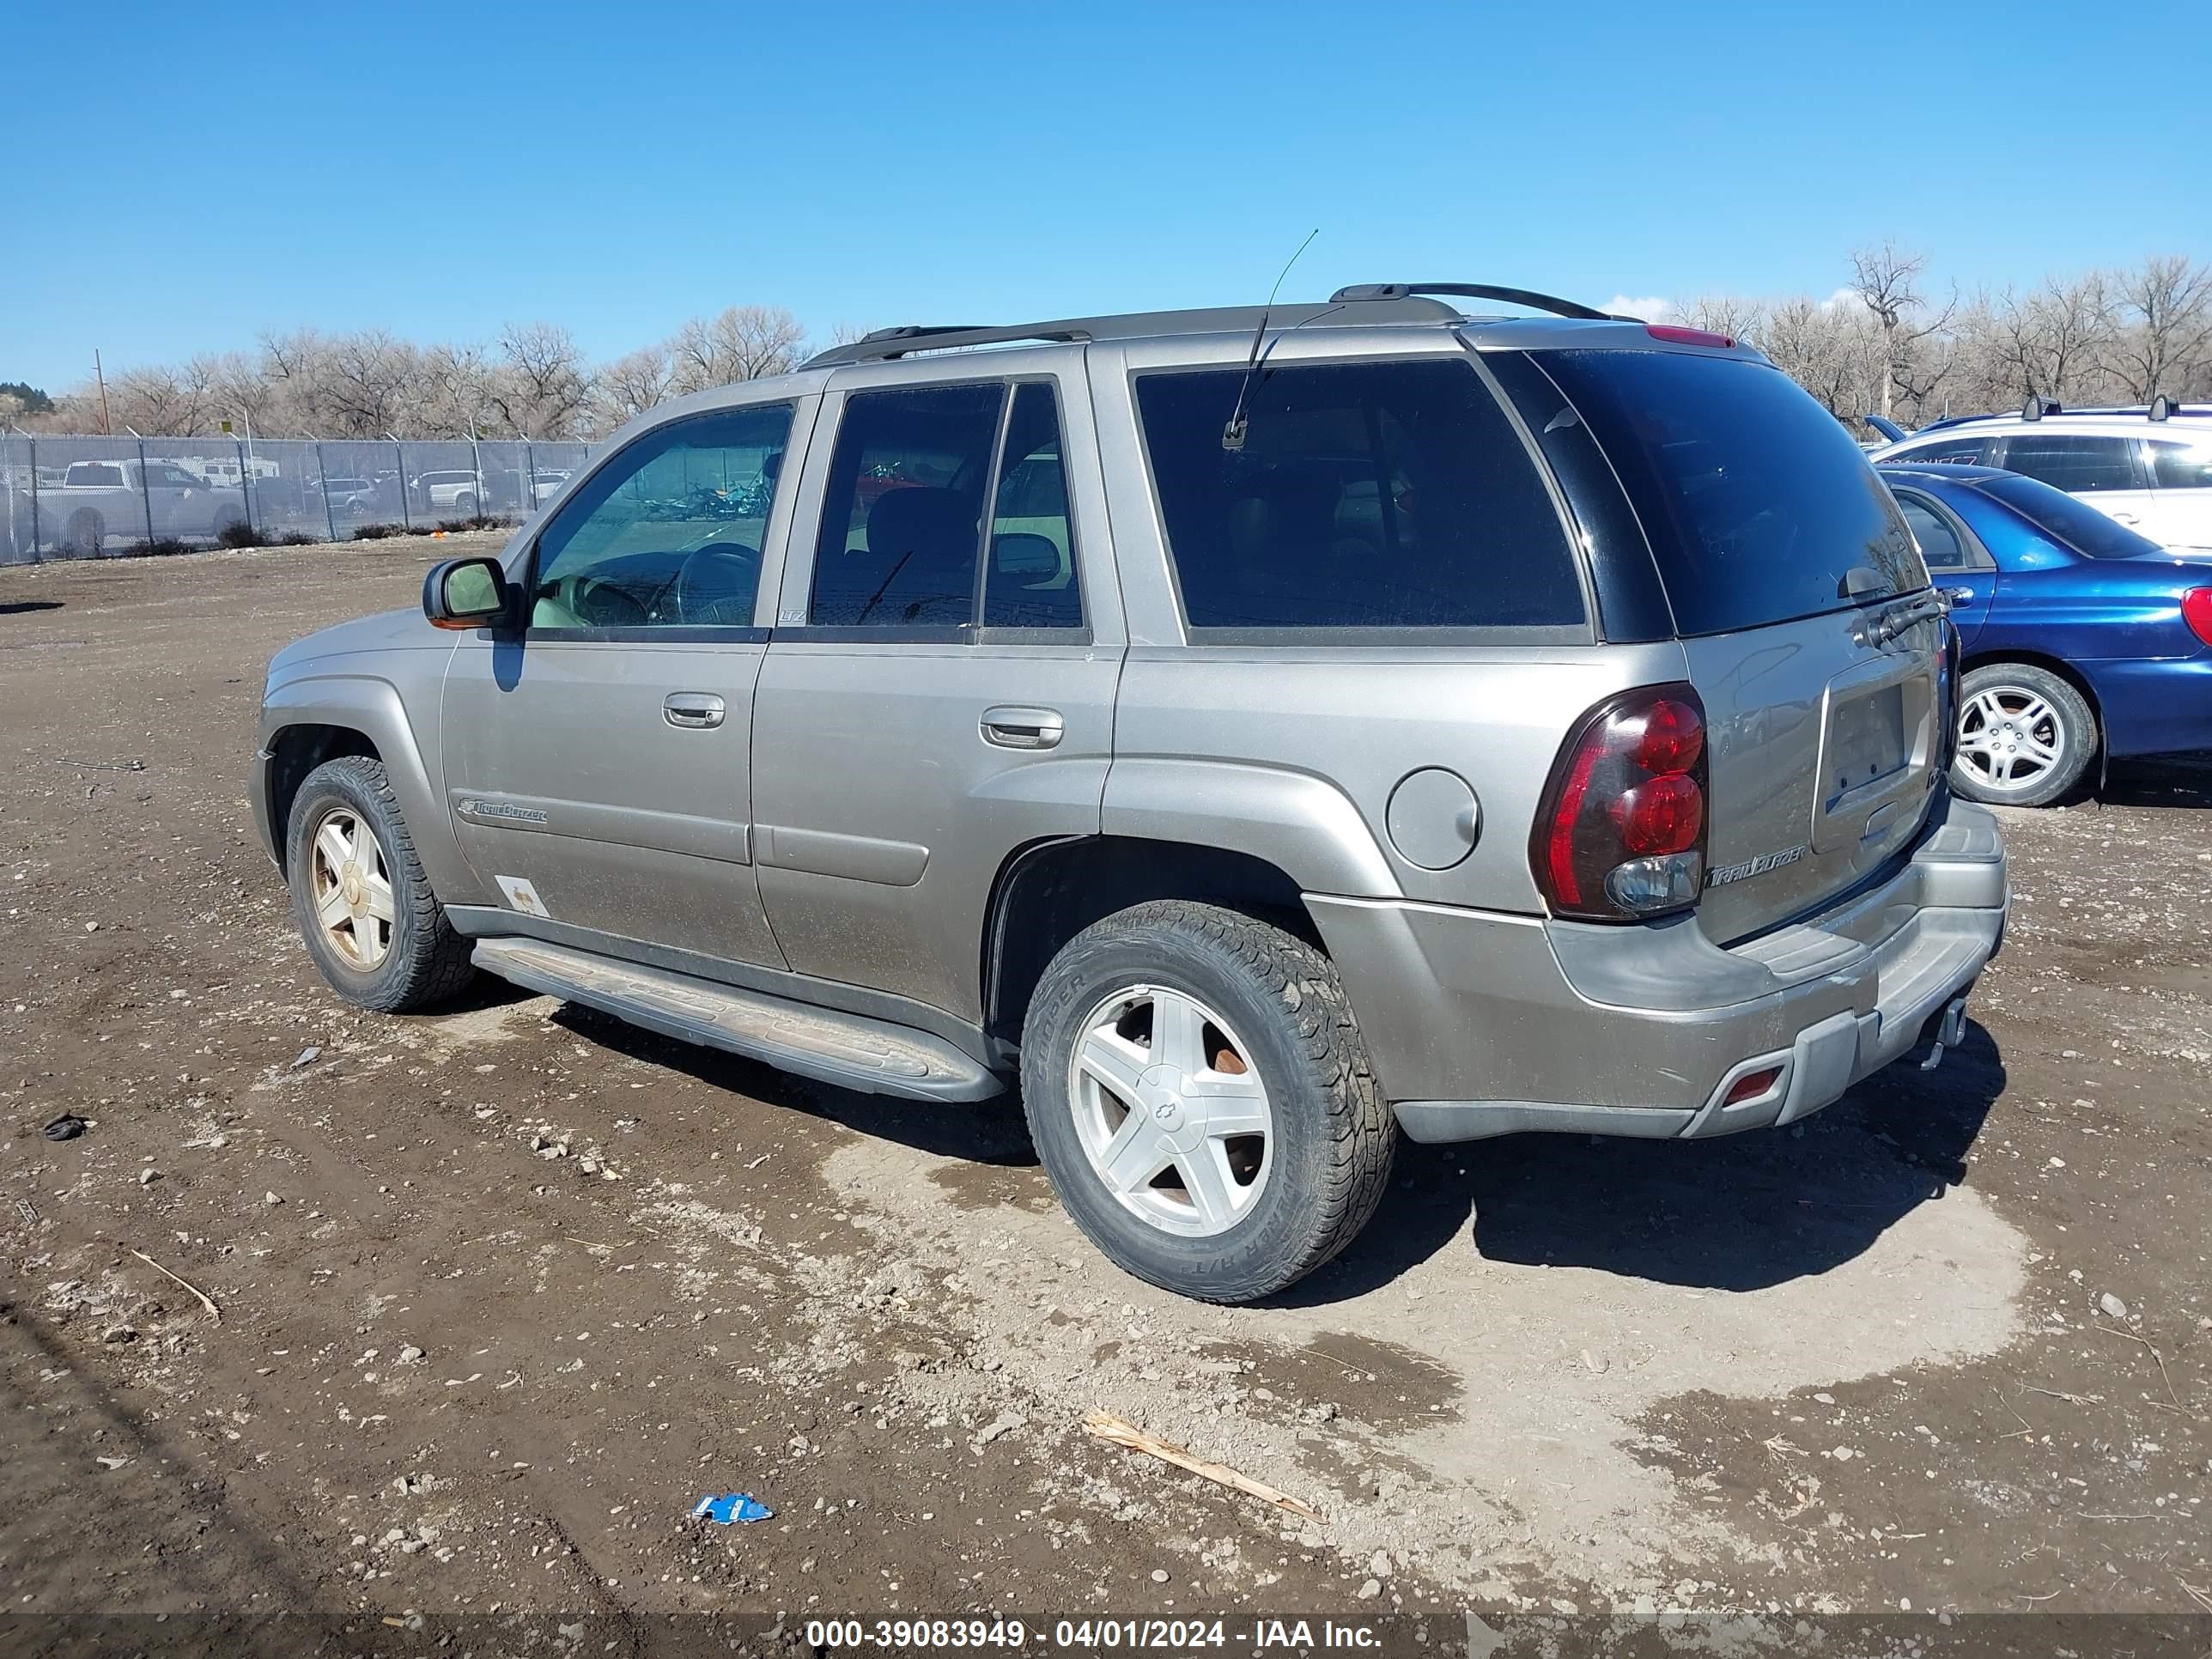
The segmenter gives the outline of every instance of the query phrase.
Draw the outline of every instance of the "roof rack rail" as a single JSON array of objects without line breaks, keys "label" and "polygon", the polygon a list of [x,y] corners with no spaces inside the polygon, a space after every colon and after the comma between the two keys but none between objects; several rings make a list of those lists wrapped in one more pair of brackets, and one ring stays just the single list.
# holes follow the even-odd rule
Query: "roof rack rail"
[{"label": "roof rack rail", "polygon": [[895,360],[915,352],[1029,341],[1068,342],[1091,338],[1091,331],[1079,323],[1047,323],[1000,327],[974,325],[902,325],[875,330],[852,344],[833,347],[811,358],[801,367],[810,368]]},{"label": "roof rack rail", "polygon": [[1453,283],[1387,283],[1349,285],[1331,295],[1332,302],[1341,304],[1361,301],[1391,301],[1419,295],[1445,295],[1487,299],[1524,306],[1563,317],[1587,320],[1643,320],[1616,316],[1571,301],[1528,289],[1491,285]]}]

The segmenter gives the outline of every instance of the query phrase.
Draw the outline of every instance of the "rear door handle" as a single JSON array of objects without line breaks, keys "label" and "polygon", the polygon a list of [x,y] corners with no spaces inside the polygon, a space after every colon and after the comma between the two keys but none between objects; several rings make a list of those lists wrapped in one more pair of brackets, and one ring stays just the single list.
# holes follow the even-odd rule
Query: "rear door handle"
[{"label": "rear door handle", "polygon": [[690,729],[713,728],[722,725],[726,711],[725,700],[718,695],[684,692],[668,694],[663,702],[664,719],[671,726]]},{"label": "rear door handle", "polygon": [[1065,718],[1057,711],[1039,707],[1000,706],[987,709],[981,716],[981,732],[986,741],[998,746],[1022,750],[1043,750],[1056,746],[1065,735]]}]

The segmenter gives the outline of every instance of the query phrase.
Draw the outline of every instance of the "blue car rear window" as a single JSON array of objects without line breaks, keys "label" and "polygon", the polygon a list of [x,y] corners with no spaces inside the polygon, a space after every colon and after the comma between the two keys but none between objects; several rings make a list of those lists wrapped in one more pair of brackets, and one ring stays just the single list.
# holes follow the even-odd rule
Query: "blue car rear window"
[{"label": "blue car rear window", "polygon": [[2015,510],[2039,528],[2087,556],[2101,559],[2126,558],[2160,552],[2159,544],[2123,526],[2094,507],[2053,487],[2025,476],[2009,475],[2000,478],[1978,480],[1972,486]]}]

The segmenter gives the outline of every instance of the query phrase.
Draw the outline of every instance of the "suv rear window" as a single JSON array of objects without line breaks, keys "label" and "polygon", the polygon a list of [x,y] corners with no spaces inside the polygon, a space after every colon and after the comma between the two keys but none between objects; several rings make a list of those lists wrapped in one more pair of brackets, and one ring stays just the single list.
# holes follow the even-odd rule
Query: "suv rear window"
[{"label": "suv rear window", "polygon": [[1242,370],[1147,373],[1135,382],[1146,442],[1185,614],[1194,629],[1573,628],[1587,619],[1579,578],[1561,520],[1523,444],[1469,363],[1440,359],[1299,365],[1262,371],[1246,401],[1246,442],[1234,452],[1223,444],[1245,376]]},{"label": "suv rear window", "polygon": [[1887,490],[1842,426],[1778,370],[1753,362],[1662,350],[1550,350],[1533,355],[1571,400],[1572,410],[1523,410],[1535,425],[1580,414],[1610,458],[1645,528],[1680,635],[1698,636],[1763,626],[1917,590],[1928,581],[1908,529]]}]

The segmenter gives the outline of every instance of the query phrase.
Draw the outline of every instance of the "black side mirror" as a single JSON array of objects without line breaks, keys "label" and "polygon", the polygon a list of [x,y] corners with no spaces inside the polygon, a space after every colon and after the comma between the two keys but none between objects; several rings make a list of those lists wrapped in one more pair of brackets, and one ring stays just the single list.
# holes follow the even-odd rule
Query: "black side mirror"
[{"label": "black side mirror", "polygon": [[443,562],[433,567],[426,575],[422,594],[423,612],[434,627],[450,629],[469,629],[497,626],[509,615],[513,592],[498,562],[489,558],[475,557]]}]

